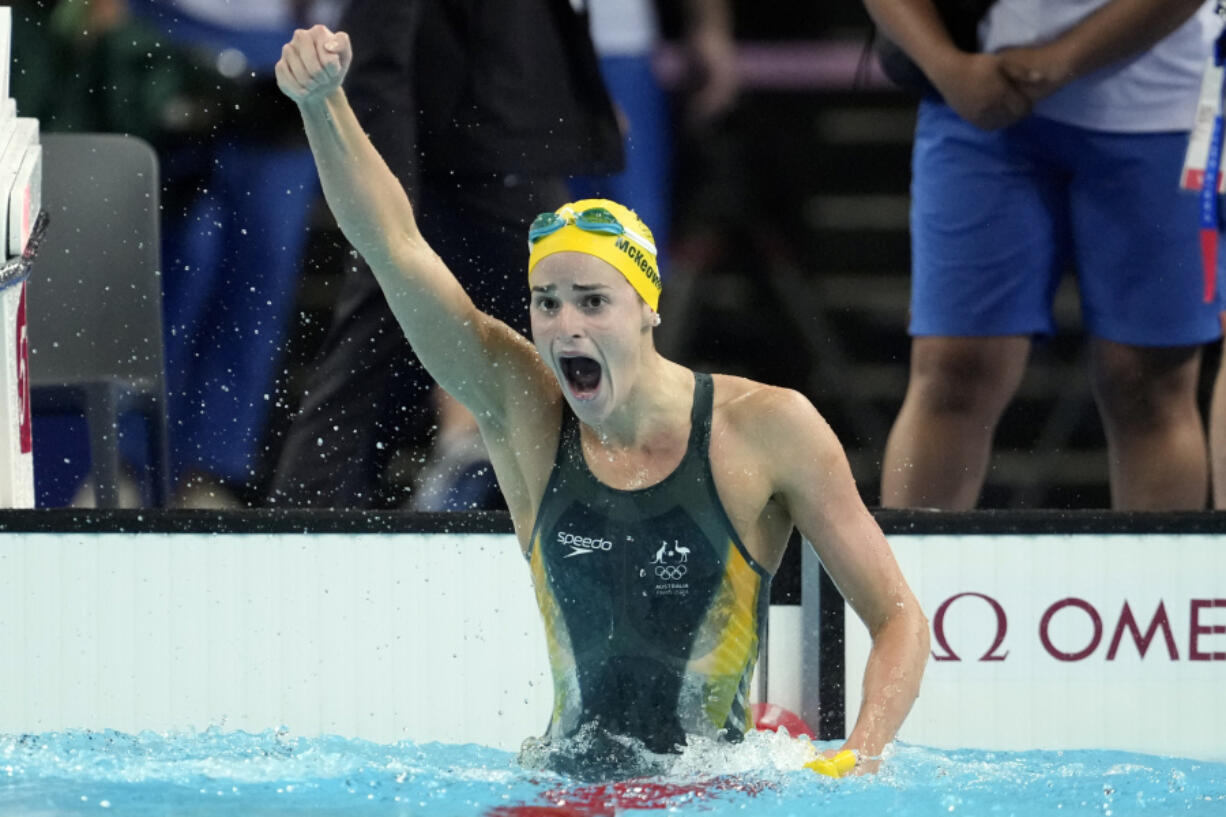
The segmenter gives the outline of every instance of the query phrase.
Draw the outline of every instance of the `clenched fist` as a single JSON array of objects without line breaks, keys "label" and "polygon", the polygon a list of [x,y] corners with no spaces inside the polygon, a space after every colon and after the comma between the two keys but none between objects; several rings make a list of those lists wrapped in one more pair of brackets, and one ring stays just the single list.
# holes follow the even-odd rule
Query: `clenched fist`
[{"label": "clenched fist", "polygon": [[307,30],[296,30],[290,42],[283,46],[281,59],[276,63],[275,70],[279,88],[291,99],[301,105],[313,99],[322,99],[340,86],[352,61],[352,49],[348,35],[343,32],[333,32],[323,25],[317,25]]}]

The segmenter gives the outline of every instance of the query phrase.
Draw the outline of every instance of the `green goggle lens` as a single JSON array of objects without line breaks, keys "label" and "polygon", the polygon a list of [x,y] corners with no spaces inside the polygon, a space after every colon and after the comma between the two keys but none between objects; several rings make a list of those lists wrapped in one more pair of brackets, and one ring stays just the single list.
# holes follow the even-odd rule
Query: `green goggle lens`
[{"label": "green goggle lens", "polygon": [[544,237],[558,231],[568,223],[572,223],[577,227],[588,232],[615,235],[623,234],[626,230],[613,213],[601,206],[582,211],[571,218],[555,212],[545,212],[537,216],[529,227],[529,242],[534,243]]}]

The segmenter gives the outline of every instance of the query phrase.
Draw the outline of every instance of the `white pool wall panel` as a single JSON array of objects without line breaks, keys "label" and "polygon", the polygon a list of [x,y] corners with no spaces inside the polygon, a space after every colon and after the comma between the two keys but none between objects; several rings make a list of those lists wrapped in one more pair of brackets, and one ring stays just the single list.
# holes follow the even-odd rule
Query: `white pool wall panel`
[{"label": "white pool wall panel", "polygon": [[[334,734],[386,743],[402,740],[477,743],[511,749],[546,727],[553,699],[545,641],[526,562],[510,534],[0,533],[0,652],[6,669],[0,675],[0,733],[35,733],[73,729],[113,729],[125,732],[220,729],[256,732],[283,727],[300,736]],[[800,698],[794,684],[800,656],[799,606],[772,610],[771,645],[782,657],[769,676],[770,690],[780,704]]]},{"label": "white pool wall panel", "polygon": [[76,534],[0,534],[0,652],[7,668],[0,680],[0,732],[39,732],[84,728],[128,731],[220,728],[258,731],[285,726],[298,735],[335,734],[387,742],[409,738],[417,741],[478,742],[510,748],[545,726],[551,695],[543,634],[525,563],[511,536],[426,534]]},{"label": "white pool wall panel", "polygon": [[[900,739],[929,746],[1024,750],[1103,748],[1226,761],[1226,536],[1202,534],[1112,534],[970,535],[895,535],[889,538],[903,572],[931,621],[933,655],[928,664],[920,697],[900,733]],[[846,710],[849,730],[860,705],[862,676],[870,642],[866,630],[849,607],[845,613]],[[1126,602],[1142,638],[1155,627],[1143,657],[1132,629],[1125,625],[1113,657],[1110,650]]]}]

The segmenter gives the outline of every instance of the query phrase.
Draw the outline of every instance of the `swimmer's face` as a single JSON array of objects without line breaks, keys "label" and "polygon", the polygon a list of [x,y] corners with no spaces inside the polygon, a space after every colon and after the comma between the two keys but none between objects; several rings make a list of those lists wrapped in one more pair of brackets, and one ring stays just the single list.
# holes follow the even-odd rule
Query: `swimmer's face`
[{"label": "swimmer's face", "polygon": [[618,271],[601,259],[579,252],[560,252],[543,259],[534,270],[531,282],[531,326],[534,343],[546,364],[554,373],[570,405],[581,420],[595,426],[634,388],[643,354],[650,349],[651,310]]}]

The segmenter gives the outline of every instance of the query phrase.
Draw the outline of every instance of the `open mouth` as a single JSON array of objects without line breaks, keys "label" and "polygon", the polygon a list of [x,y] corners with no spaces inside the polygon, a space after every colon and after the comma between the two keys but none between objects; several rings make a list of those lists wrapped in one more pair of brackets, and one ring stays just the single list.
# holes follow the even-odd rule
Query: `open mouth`
[{"label": "open mouth", "polygon": [[594,396],[598,389],[602,378],[602,371],[599,363],[589,357],[564,357],[559,359],[560,369],[575,397],[582,399],[589,399]]}]

